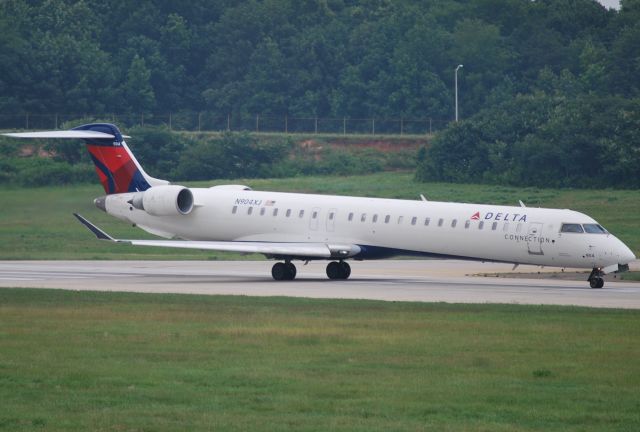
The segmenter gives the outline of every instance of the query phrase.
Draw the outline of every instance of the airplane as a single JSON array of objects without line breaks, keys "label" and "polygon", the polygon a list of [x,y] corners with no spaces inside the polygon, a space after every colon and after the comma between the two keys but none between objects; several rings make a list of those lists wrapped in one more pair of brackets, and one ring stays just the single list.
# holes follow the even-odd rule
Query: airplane
[{"label": "airplane", "polygon": [[580,212],[557,209],[510,206],[428,201],[423,195],[421,200],[409,200],[258,191],[244,185],[220,185],[207,188],[189,188],[149,176],[134,156],[117,126],[105,123],[91,123],[64,131],[9,133],[3,135],[19,138],[55,138],[84,140],[106,194],[93,200],[96,206],[110,215],[167,240],[115,239],[78,214],[74,214],[98,239],[137,246],[166,247],[262,254],[277,261],[272,267],[271,276],[278,281],[295,279],[298,271],[292,261],[329,260],[325,271],[329,279],[348,279],[352,272],[348,260],[380,259],[400,255],[510,263],[543,266],[583,268],[592,270],[587,280],[592,288],[603,288],[605,274],[627,271],[635,256],[627,246],[592,218]]}]

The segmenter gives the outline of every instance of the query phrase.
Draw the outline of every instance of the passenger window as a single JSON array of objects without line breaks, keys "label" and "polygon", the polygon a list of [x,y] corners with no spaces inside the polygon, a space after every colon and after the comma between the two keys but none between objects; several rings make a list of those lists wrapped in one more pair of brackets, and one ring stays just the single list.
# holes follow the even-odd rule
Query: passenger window
[{"label": "passenger window", "polygon": [[470,226],[470,221],[468,220],[466,221],[465,222],[465,229],[468,229]]},{"label": "passenger window", "polygon": [[353,219],[354,214],[353,213],[349,213],[348,217],[348,221],[352,221]]},{"label": "passenger window", "polygon": [[398,224],[402,224],[403,220],[403,216],[399,216],[398,219]]},{"label": "passenger window", "polygon": [[304,210],[300,210],[299,213],[299,218],[302,218],[304,215]]},{"label": "passenger window", "polygon": [[317,218],[318,214],[317,210],[316,212],[315,210],[312,214],[312,218],[315,219]]},{"label": "passenger window", "polygon": [[274,208],[273,211],[273,215],[274,217],[277,216],[278,212],[278,208]]},{"label": "passenger window", "polygon": [[247,214],[250,215],[252,214],[253,208],[254,207],[248,207]]},{"label": "passenger window", "polygon": [[441,227],[443,224],[444,221],[441,217],[438,221],[438,227]]},{"label": "passenger window", "polygon": [[232,213],[232,214],[236,214],[237,212],[237,206],[233,206]]},{"label": "passenger window", "polygon": [[478,227],[481,231],[483,229],[484,225],[484,221],[480,221]]},{"label": "passenger window", "polygon": [[586,233],[601,234],[606,234],[607,232],[603,227],[598,224],[583,224],[584,230]]},{"label": "passenger window", "polygon": [[287,209],[286,214],[286,216],[287,218],[291,216],[291,211],[292,213],[291,209]]},{"label": "passenger window", "polygon": [[505,222],[503,226],[503,232],[508,232],[509,227],[509,223],[507,222]]},{"label": "passenger window", "polygon": [[563,223],[561,227],[561,232],[566,233],[582,233],[584,232],[582,227],[580,224],[570,223]]},{"label": "passenger window", "polygon": [[390,215],[386,215],[385,218],[385,223],[389,223],[390,219]]},{"label": "passenger window", "polygon": [[329,220],[333,220],[334,218],[334,214],[332,211],[329,215]]},{"label": "passenger window", "polygon": [[260,211],[260,215],[263,216],[265,214],[266,210],[265,206],[264,208],[263,206]]},{"label": "passenger window", "polygon": [[492,225],[492,229],[494,232],[497,228],[498,222],[493,222]]},{"label": "passenger window", "polygon": [[428,217],[426,217],[424,223],[425,226],[428,226],[430,222],[430,218]]},{"label": "passenger window", "polygon": [[378,218],[378,215],[376,214],[374,214],[372,220],[373,223],[376,223]]},{"label": "passenger window", "polygon": [[366,213],[363,213],[361,216],[361,222],[365,222],[366,220]]},{"label": "passenger window", "polygon": [[455,220],[452,220],[451,227],[454,228],[456,227],[457,223],[457,219],[453,219]]},{"label": "passenger window", "polygon": [[416,225],[417,219],[417,217],[412,217],[411,224],[412,225]]}]

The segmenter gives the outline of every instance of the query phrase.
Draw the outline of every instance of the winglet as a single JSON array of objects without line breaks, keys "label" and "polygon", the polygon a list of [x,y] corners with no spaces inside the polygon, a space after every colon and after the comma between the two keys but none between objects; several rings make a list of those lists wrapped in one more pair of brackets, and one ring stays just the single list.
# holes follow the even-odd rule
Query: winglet
[{"label": "winglet", "polygon": [[117,242],[117,240],[110,236],[99,228],[94,225],[86,219],[77,213],[73,213],[74,216],[94,234],[97,238],[101,240],[105,240]]}]

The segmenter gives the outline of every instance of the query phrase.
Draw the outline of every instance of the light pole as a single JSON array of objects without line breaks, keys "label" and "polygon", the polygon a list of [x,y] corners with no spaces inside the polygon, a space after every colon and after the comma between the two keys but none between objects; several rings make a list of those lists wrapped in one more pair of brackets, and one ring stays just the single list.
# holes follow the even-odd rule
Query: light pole
[{"label": "light pole", "polygon": [[457,85],[458,70],[464,66],[460,63],[455,69],[455,75],[454,73],[455,79],[455,122],[458,122],[458,83]]}]

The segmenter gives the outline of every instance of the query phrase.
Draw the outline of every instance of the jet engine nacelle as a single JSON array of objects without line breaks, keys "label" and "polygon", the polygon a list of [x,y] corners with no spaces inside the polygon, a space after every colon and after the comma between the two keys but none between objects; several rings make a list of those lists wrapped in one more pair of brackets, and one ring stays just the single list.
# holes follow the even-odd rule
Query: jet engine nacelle
[{"label": "jet engine nacelle", "polygon": [[194,200],[192,192],[186,187],[175,185],[163,185],[152,187],[143,192],[137,192],[129,202],[134,207],[155,216],[164,216],[187,215],[193,210],[194,204]]}]

